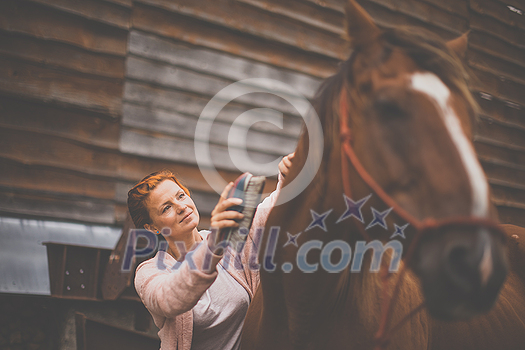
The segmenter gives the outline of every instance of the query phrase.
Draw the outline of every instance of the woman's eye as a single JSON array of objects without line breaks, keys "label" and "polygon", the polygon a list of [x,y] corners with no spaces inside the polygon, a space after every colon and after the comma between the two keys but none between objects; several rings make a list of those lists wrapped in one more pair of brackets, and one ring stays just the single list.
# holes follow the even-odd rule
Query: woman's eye
[{"label": "woman's eye", "polygon": [[181,193],[179,196],[179,199],[181,199],[185,197],[185,193]]},{"label": "woman's eye", "polygon": [[162,212],[164,213],[172,206],[167,205],[169,206],[164,207]]}]

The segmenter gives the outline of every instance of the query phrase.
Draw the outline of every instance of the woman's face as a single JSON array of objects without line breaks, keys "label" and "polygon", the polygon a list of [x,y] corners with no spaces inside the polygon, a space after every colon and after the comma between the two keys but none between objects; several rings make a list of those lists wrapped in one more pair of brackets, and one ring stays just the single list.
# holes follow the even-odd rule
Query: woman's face
[{"label": "woman's face", "polygon": [[199,214],[193,201],[173,180],[163,180],[149,195],[146,203],[152,222],[152,229],[161,231],[160,230],[166,227],[171,229],[171,236],[179,237],[191,234],[197,226],[199,222]]}]

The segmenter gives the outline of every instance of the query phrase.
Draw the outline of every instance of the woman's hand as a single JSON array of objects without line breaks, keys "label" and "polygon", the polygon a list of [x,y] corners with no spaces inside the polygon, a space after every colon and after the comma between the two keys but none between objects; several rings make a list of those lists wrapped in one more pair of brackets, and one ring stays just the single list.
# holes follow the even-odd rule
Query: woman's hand
[{"label": "woman's hand", "polygon": [[285,177],[287,176],[292,165],[292,161],[295,155],[295,152],[291,153],[286,156],[284,156],[278,166],[280,173]]},{"label": "woman's hand", "polygon": [[229,227],[238,227],[239,225],[237,221],[243,218],[243,214],[233,210],[226,210],[233,206],[240,205],[243,201],[239,198],[227,198],[228,194],[234,185],[231,181],[224,189],[218,202],[211,214],[211,227],[212,233],[210,234],[208,243],[211,250],[218,255],[222,255],[225,248],[223,240],[224,240],[223,234],[220,233],[229,231],[222,231],[222,230]]},{"label": "woman's hand", "polygon": [[236,211],[226,209],[236,205],[240,205],[242,203],[242,199],[238,198],[227,198],[228,194],[234,185],[231,181],[224,189],[218,202],[211,214],[211,227],[217,229],[221,229],[227,227],[237,227],[240,225],[234,220],[239,220],[243,218],[243,214]]}]

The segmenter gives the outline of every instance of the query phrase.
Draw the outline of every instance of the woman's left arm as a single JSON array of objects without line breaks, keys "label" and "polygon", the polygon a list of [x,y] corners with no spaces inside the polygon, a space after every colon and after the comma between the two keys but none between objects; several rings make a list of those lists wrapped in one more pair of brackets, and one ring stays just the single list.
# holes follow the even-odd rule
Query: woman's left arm
[{"label": "woman's left arm", "polygon": [[279,164],[279,168],[278,181],[276,188],[273,192],[258,205],[254,218],[252,225],[252,230],[258,227],[264,227],[266,223],[269,214],[276,202],[283,184],[284,178],[288,175],[290,167],[291,167],[293,158],[295,154],[292,153],[284,157]]}]

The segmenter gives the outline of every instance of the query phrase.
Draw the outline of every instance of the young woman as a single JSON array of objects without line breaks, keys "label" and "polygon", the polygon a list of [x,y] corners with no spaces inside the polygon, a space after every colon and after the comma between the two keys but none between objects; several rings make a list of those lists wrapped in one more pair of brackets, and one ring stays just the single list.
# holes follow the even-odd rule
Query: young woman
[{"label": "young woman", "polygon": [[[137,267],[135,279],[135,287],[141,299],[153,317],[155,323],[159,329],[162,350],[202,350],[207,349],[227,350],[239,348],[242,327],[249,304],[258,285],[259,277],[250,260],[257,256],[256,246],[262,231],[255,228],[263,227],[282,185],[282,179],[288,172],[293,154],[284,157],[279,166],[280,173],[277,189],[258,206],[244,249],[240,253],[232,249],[225,250],[223,255],[214,255],[215,240],[209,237],[210,231],[198,231],[199,213],[187,190],[170,171],[161,171],[148,175],[128,192],[128,207],[136,228],[144,228],[158,234],[164,234],[168,245],[167,253],[160,252]],[[218,229],[239,226],[235,220],[243,218],[241,213],[225,210],[232,206],[240,204],[242,200],[235,198],[226,199],[226,195],[234,184],[229,183],[212,213],[211,226]],[[185,252],[191,252],[186,259]]]}]

